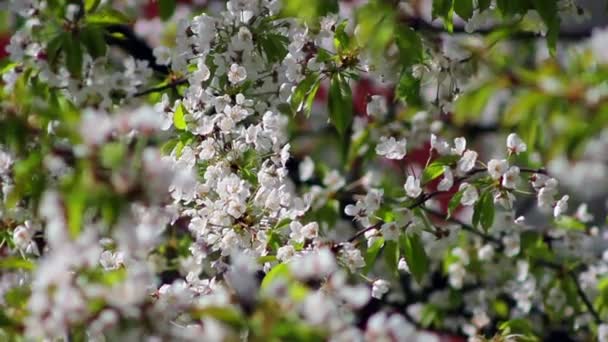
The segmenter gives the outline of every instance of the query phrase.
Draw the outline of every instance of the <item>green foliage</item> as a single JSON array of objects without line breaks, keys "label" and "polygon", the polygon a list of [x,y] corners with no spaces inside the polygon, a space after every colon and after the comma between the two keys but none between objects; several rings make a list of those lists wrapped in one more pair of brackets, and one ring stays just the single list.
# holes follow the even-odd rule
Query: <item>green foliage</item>
[{"label": "green foliage", "polygon": [[458,191],[453,195],[448,204],[448,207],[447,218],[451,218],[452,214],[460,204],[464,191]]},{"label": "green foliage", "polygon": [[289,266],[290,265],[282,263],[273,267],[265,276],[262,281],[261,286],[262,290],[268,289],[270,285],[272,285],[276,280],[282,279],[285,281],[289,279],[290,275]]},{"label": "green foliage", "polygon": [[337,13],[339,8],[337,0],[291,0],[284,3],[281,12],[281,16],[290,17],[298,17],[310,23],[313,23],[315,18],[332,13]]},{"label": "green foliage", "polygon": [[454,0],[434,0],[432,7],[432,15],[433,19],[438,18],[442,18],[444,26],[448,32],[452,32],[453,30]]},{"label": "green foliage", "polygon": [[158,0],[159,10],[160,15],[161,19],[166,21],[167,20],[171,18],[176,8],[177,4],[176,0]]},{"label": "green foliage", "polygon": [[385,262],[387,267],[394,275],[398,274],[398,264],[400,255],[399,244],[395,241],[389,240],[384,242],[383,254]]},{"label": "green foliage", "polygon": [[352,94],[350,86],[347,79],[338,72],[331,77],[330,83],[328,105],[330,120],[340,135],[344,137],[351,124],[353,115],[352,98]]},{"label": "green foliage", "polygon": [[474,9],[475,9],[473,0],[455,0],[454,5],[454,10],[461,18],[465,20],[469,20],[473,15]]},{"label": "green foliage", "polygon": [[396,97],[405,103],[414,106],[419,106],[423,103],[420,95],[420,91],[421,81],[413,76],[409,70],[402,73],[398,84],[396,90]]},{"label": "green foliage", "polygon": [[380,237],[374,241],[372,245],[367,248],[364,257],[366,266],[365,267],[363,272],[368,274],[370,270],[371,270],[375,263],[377,259],[377,257],[380,251],[384,245],[384,238]]},{"label": "green foliage", "polygon": [[292,109],[296,112],[301,112],[308,117],[312,108],[313,103],[321,82],[318,73],[309,73],[305,79],[300,82],[294,91],[291,97],[291,103]]},{"label": "green foliage", "polygon": [[176,129],[180,130],[184,130],[188,127],[187,126],[185,117],[187,113],[187,111],[181,102],[177,107],[174,113],[173,118],[173,124]]},{"label": "green foliage", "polygon": [[430,261],[426,253],[422,240],[418,234],[401,234],[399,242],[400,248],[410,271],[416,281],[420,283],[430,267]]},{"label": "green foliage", "polygon": [[474,227],[481,225],[482,228],[487,231],[492,225],[494,220],[495,210],[493,199],[491,191],[484,191],[480,196],[474,207],[474,212],[472,220],[472,223]]}]

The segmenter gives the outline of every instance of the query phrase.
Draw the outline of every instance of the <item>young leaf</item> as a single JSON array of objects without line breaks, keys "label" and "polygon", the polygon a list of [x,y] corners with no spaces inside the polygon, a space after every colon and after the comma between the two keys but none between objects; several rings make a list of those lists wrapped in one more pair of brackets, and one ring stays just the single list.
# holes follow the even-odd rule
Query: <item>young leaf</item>
[{"label": "young leaf", "polygon": [[109,8],[105,8],[92,14],[86,16],[86,20],[87,24],[107,25],[120,24],[124,24],[130,21],[126,15],[115,9]]},{"label": "young leaf", "polygon": [[348,49],[350,45],[350,38],[345,31],[346,25],[348,24],[348,20],[344,20],[336,27],[334,37],[334,47],[335,45],[337,51],[343,51]]},{"label": "young leaf", "polygon": [[66,62],[67,68],[72,76],[76,77],[80,77],[82,72],[83,56],[81,44],[79,40],[75,36],[70,34],[65,41],[66,57]]},{"label": "young leaf", "polygon": [[175,128],[181,130],[185,130],[187,126],[186,123],[185,119],[186,109],[182,106],[184,105],[180,103],[176,110],[175,111],[173,118],[173,123]]},{"label": "young leaf", "polygon": [[559,33],[560,21],[558,10],[558,5],[557,1],[539,0],[532,0],[535,8],[545,23],[548,29],[547,34],[547,44],[552,55],[555,55],[556,51],[556,46]]},{"label": "young leaf", "polygon": [[487,231],[492,225],[494,220],[495,207],[494,206],[493,197],[490,191],[485,191],[481,196],[479,200],[474,207],[474,212],[472,220],[473,226],[476,227],[481,223],[482,228]]},{"label": "young leaf", "polygon": [[455,0],[454,5],[454,9],[455,11],[462,19],[467,20],[471,18],[473,14],[474,8],[473,0]]},{"label": "young leaf", "polygon": [[274,63],[283,60],[288,52],[287,46],[289,43],[289,39],[282,35],[274,33],[269,33],[258,36],[258,40],[259,44],[258,46],[262,51],[270,63]]},{"label": "young leaf", "polygon": [[434,162],[430,164],[423,170],[422,179],[422,184],[426,184],[431,181],[441,176],[444,172],[444,164],[440,162]]},{"label": "young leaf", "polygon": [[395,241],[385,241],[384,248],[383,252],[386,264],[389,270],[395,274],[398,274],[398,265],[400,254],[398,243]]},{"label": "young leaf", "polygon": [[16,270],[20,269],[27,270],[32,270],[35,268],[35,264],[31,261],[26,259],[22,259],[17,257],[6,257],[6,256],[0,259],[0,270]]},{"label": "young leaf", "polygon": [[409,105],[414,106],[419,106],[422,104],[422,100],[420,94],[421,81],[413,76],[409,70],[402,72],[399,82],[396,89],[396,97]]},{"label": "young leaf", "polygon": [[344,137],[351,123],[353,114],[352,93],[347,80],[340,74],[337,73],[332,76],[330,83],[328,105],[330,120],[340,135]]},{"label": "young leaf", "polygon": [[411,28],[407,26],[398,25],[395,32],[395,40],[399,50],[401,65],[405,68],[409,67],[414,64],[422,62],[423,56],[423,45],[420,36]]},{"label": "young leaf", "polygon": [[309,117],[312,110],[312,106],[316,97],[316,95],[320,86],[320,81],[318,78],[315,83],[314,83],[306,97],[306,99],[303,107],[303,111],[306,116]]},{"label": "young leaf", "polygon": [[383,246],[384,244],[384,238],[381,237],[377,239],[374,242],[366,251],[364,259],[366,265],[363,271],[364,273],[368,273],[371,269],[375,263],[379,252]]},{"label": "young leaf", "polygon": [[458,0],[433,0],[432,15],[433,19],[438,18],[442,18],[444,26],[448,32],[452,33],[453,29],[453,19],[454,5],[454,1],[460,1]]},{"label": "young leaf", "polygon": [[261,283],[261,289],[266,289],[276,280],[280,278],[288,278],[290,273],[288,264],[281,263],[273,267],[266,275],[263,279]]},{"label": "young leaf", "polygon": [[84,190],[80,189],[73,189],[66,197],[66,205],[68,221],[68,225],[70,236],[73,238],[77,237],[81,231],[82,225],[83,216],[85,208],[86,194]]},{"label": "young leaf", "polygon": [[165,21],[171,18],[175,10],[177,5],[176,0],[158,0],[159,9],[159,13],[162,20]]},{"label": "young leaf", "polygon": [[90,13],[95,11],[101,2],[101,0],[86,0],[85,3],[85,8],[87,13]]},{"label": "young leaf", "polygon": [[409,269],[417,282],[420,283],[424,275],[427,271],[429,267],[429,260],[419,235],[417,234],[402,234],[400,238],[400,247]]},{"label": "young leaf", "polygon": [[478,8],[479,12],[483,12],[485,10],[489,8],[492,2],[491,0],[478,0]]},{"label": "young leaf", "polygon": [[90,26],[86,26],[81,32],[82,37],[82,41],[85,45],[88,52],[92,57],[96,58],[104,56],[107,48],[103,33],[101,28],[92,25]]},{"label": "young leaf", "polygon": [[291,97],[291,104],[293,109],[297,112],[303,111],[306,104],[305,101],[308,101],[307,96],[313,89],[316,92],[314,85],[319,82],[318,75],[317,73],[311,73],[298,84],[293,93]]},{"label": "young leaf", "polygon": [[54,65],[61,50],[63,48],[67,38],[67,35],[64,33],[58,33],[51,39],[47,45],[46,51],[49,64]]},{"label": "young leaf", "polygon": [[459,191],[453,195],[449,202],[448,207],[447,218],[451,217],[451,216],[454,211],[460,204],[463,195],[463,191]]}]

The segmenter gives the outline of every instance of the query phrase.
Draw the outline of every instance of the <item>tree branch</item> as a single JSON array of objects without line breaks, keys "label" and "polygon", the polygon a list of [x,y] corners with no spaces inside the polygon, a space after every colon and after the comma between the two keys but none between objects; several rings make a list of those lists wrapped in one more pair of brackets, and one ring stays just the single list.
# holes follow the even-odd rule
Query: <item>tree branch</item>
[{"label": "tree branch", "polygon": [[[567,276],[571,278],[576,287],[578,296],[584,304],[587,310],[593,317],[596,323],[602,323],[599,313],[594,309],[593,305],[587,295],[586,295],[578,281],[577,272],[572,269],[565,269],[561,264],[551,261],[543,259],[530,257],[530,262],[537,266],[547,268],[557,272],[565,273]],[[440,213],[431,209],[423,207],[424,210],[439,218],[442,218],[444,221],[460,225],[461,229],[471,232],[480,237],[486,242],[490,242],[498,246],[502,251],[505,247],[501,240],[479,231],[473,227],[461,221],[454,218],[446,218]]]},{"label": "tree branch", "polygon": [[174,88],[178,86],[179,85],[184,84],[188,82],[187,79],[183,78],[182,79],[178,79],[165,85],[152,88],[148,89],[138,92],[133,95],[135,97],[139,97],[147,95],[153,93],[162,91],[168,89]]},{"label": "tree branch", "polygon": [[114,24],[106,26],[106,30],[105,39],[108,45],[117,46],[132,56],[136,59],[147,61],[149,66],[155,71],[163,75],[168,75],[170,72],[170,67],[163,65],[156,64],[156,59],[153,53],[153,49],[142,39],[136,35],[134,31],[127,25]]},{"label": "tree branch", "polygon": [[[450,33],[443,28],[444,27],[432,23],[420,18],[407,18],[402,21],[415,30],[439,33]],[[568,41],[580,41],[580,40],[591,36],[593,28],[577,31],[560,31],[557,39]],[[468,33],[463,26],[454,26],[453,31],[454,34],[471,34],[488,35],[500,29],[513,29],[509,27],[491,27],[478,29]],[[510,34],[511,39],[518,40],[529,40],[545,38],[545,37],[538,33],[523,31],[517,31]]]}]

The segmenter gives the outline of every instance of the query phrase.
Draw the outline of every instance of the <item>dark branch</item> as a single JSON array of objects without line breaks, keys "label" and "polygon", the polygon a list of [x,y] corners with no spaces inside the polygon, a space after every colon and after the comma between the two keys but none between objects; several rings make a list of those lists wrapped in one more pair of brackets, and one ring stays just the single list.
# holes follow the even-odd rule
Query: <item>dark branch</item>
[{"label": "dark branch", "polygon": [[133,95],[135,97],[139,97],[147,95],[153,93],[162,91],[168,89],[176,88],[179,85],[184,84],[188,82],[187,79],[179,79],[165,85],[152,88],[148,89],[138,92]]},{"label": "dark branch", "polygon": [[167,75],[171,72],[168,66],[160,65],[156,63],[156,59],[153,53],[153,50],[144,40],[137,36],[129,26],[116,24],[117,25],[110,25],[106,26],[106,30],[105,39],[108,45],[117,46],[135,58],[135,59],[148,61],[148,65],[155,71],[163,75]]}]

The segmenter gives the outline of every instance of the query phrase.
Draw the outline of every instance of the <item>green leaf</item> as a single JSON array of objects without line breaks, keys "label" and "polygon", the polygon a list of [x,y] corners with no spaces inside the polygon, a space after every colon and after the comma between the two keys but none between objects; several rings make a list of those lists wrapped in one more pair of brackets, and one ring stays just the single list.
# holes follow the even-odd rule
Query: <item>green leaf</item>
[{"label": "green leaf", "polygon": [[171,18],[175,10],[177,5],[176,0],[158,0],[159,12],[160,16],[163,21],[165,21]]},{"label": "green leaf", "polygon": [[341,74],[337,73],[332,76],[330,83],[328,105],[330,120],[340,135],[344,138],[351,123],[353,114],[352,93],[347,80]]},{"label": "green leaf", "polygon": [[418,234],[402,234],[400,237],[400,246],[409,269],[415,280],[419,283],[421,282],[425,274],[429,268],[429,259],[424,248],[421,238]]},{"label": "green leaf", "polygon": [[528,342],[529,341],[539,341],[539,339],[535,336],[531,322],[527,319],[523,318],[516,318],[505,322],[499,325],[499,329],[503,336],[510,335],[519,335],[518,341]]},{"label": "green leaf", "polygon": [[384,244],[384,238],[380,237],[381,238],[376,239],[372,245],[367,248],[364,259],[366,265],[363,271],[366,275],[369,272],[375,263],[379,252],[383,246]]},{"label": "green leaf", "polygon": [[180,103],[177,107],[173,116],[173,123],[175,128],[180,130],[184,130],[188,127],[187,126],[185,119],[185,115],[187,112],[182,103]]},{"label": "green leaf", "polygon": [[339,9],[338,0],[291,0],[283,2],[281,12],[281,16],[286,17],[298,17],[310,22],[319,17],[324,16],[330,13],[337,13]]},{"label": "green leaf", "polygon": [[257,39],[259,49],[263,52],[267,59],[270,63],[274,63],[282,61],[288,53],[287,47],[289,43],[289,39],[281,34],[273,33],[266,33],[258,36]]},{"label": "green leaf", "polygon": [[564,229],[576,231],[583,231],[583,233],[586,229],[586,225],[575,218],[570,216],[564,216],[566,215],[562,216],[558,219],[556,221],[557,226]]},{"label": "green leaf", "polygon": [[83,42],[89,54],[94,58],[105,56],[107,47],[104,39],[104,35],[102,29],[97,26],[86,26],[81,32]]},{"label": "green leaf", "polygon": [[68,221],[68,227],[70,235],[73,238],[78,236],[81,230],[83,217],[85,208],[86,194],[84,190],[77,188],[75,188],[66,196],[65,201],[67,213]]},{"label": "green leaf", "polygon": [[398,265],[400,254],[398,243],[395,241],[390,240],[386,242],[385,240],[383,253],[387,267],[394,274],[398,274]]},{"label": "green leaf", "polygon": [[103,167],[110,168],[115,168],[121,165],[124,157],[126,153],[126,147],[123,143],[117,142],[112,142],[104,145],[101,149],[101,163]]},{"label": "green leaf", "polygon": [[55,65],[59,53],[63,47],[66,41],[67,35],[63,33],[58,33],[51,39],[47,45],[46,51],[48,60],[51,65]]},{"label": "green leaf", "polygon": [[101,0],[86,0],[85,3],[85,8],[87,13],[90,13],[95,11],[101,2]]},{"label": "green leaf", "polygon": [[455,0],[454,5],[454,9],[455,11],[463,20],[467,20],[471,18],[473,14],[474,8],[473,0]]},{"label": "green leaf", "polygon": [[444,164],[440,162],[433,162],[427,166],[423,171],[421,180],[423,185],[441,176],[444,172]]},{"label": "green leaf", "polygon": [[421,314],[420,325],[423,327],[429,327],[438,322],[439,322],[440,316],[440,312],[439,308],[435,305],[431,304],[426,304],[423,308]]},{"label": "green leaf", "polygon": [[105,25],[124,24],[129,22],[129,18],[121,12],[115,9],[107,7],[92,14],[89,14],[86,18],[86,22],[89,24]]},{"label": "green leaf", "polygon": [[200,309],[195,310],[191,312],[192,316],[197,318],[210,317],[215,319],[223,323],[235,328],[242,328],[245,324],[243,317],[240,312],[233,308],[225,306],[207,306],[207,307]]},{"label": "green leaf", "polygon": [[476,227],[481,223],[482,228],[487,231],[492,225],[494,220],[495,209],[492,195],[490,191],[487,191],[482,194],[480,198],[474,207],[474,212],[472,220],[473,226]]},{"label": "green leaf", "polygon": [[[531,2],[528,0],[496,0],[497,6],[503,16],[508,17],[518,14],[524,15],[531,7]],[[541,0],[539,1],[553,2],[557,2],[554,0]]]},{"label": "green leaf", "polygon": [[336,27],[334,37],[334,47],[335,45],[337,51],[342,51],[347,50],[350,46],[351,41],[350,38],[345,31],[346,25],[347,27],[348,21],[344,20]]},{"label": "green leaf", "polygon": [[479,12],[481,12],[489,8],[492,2],[491,0],[478,0],[478,6]]},{"label": "green leaf", "polygon": [[422,184],[426,184],[442,175],[444,172],[444,166],[450,166],[454,164],[459,160],[459,156],[451,155],[447,155],[449,156],[444,156],[439,158],[435,160],[431,163],[423,170],[422,179]]},{"label": "green leaf", "polygon": [[464,191],[457,191],[452,197],[449,202],[448,207],[447,218],[450,218],[455,209],[459,206],[463,195]]},{"label": "green leaf", "polygon": [[291,97],[291,104],[294,111],[299,112],[304,111],[307,104],[305,101],[308,102],[308,96],[310,92],[314,90],[315,94],[318,89],[318,86],[315,87],[315,84],[320,82],[317,73],[310,73],[298,84]]},{"label": "green leaf", "polygon": [[409,70],[401,73],[400,79],[398,84],[396,88],[396,97],[405,103],[411,106],[418,106],[422,105],[422,99],[420,95],[420,91],[421,83],[420,79],[415,78]]},{"label": "green leaf", "polygon": [[403,67],[406,68],[423,61],[423,47],[421,37],[412,28],[402,25],[398,25],[395,32],[395,39],[400,55],[400,61]]},{"label": "green leaf", "polygon": [[439,18],[443,18],[444,26],[450,34],[453,30],[453,24],[454,2],[456,0],[433,0],[432,15],[433,19]]},{"label": "green leaf", "polygon": [[68,35],[65,41],[66,63],[67,68],[73,77],[80,77],[82,72],[83,56],[81,44],[79,40],[73,35]]},{"label": "green leaf", "polygon": [[316,95],[320,86],[320,79],[317,79],[311,88],[309,92],[306,97],[303,108],[303,113],[307,116],[305,117],[309,117],[312,110],[312,106],[316,97]]},{"label": "green leaf", "polygon": [[548,29],[547,34],[547,44],[552,55],[555,55],[556,51],[556,46],[559,34],[560,23],[560,19],[558,11],[558,5],[557,1],[545,0],[531,0],[535,8],[545,23]]},{"label": "green leaf", "polygon": [[266,274],[261,283],[261,289],[263,290],[267,289],[272,283],[278,279],[283,278],[287,281],[290,275],[289,265],[283,263],[275,266]]},{"label": "green leaf", "polygon": [[35,268],[35,264],[29,260],[16,257],[4,257],[0,259],[0,269],[7,270],[7,269],[14,270],[22,269],[25,270],[32,270]]},{"label": "green leaf", "polygon": [[470,119],[474,119],[480,116],[487,105],[491,97],[495,95],[498,88],[494,82],[490,82],[483,84],[478,88],[461,95],[455,102],[455,108],[453,118],[456,123],[460,125],[468,123]]}]

